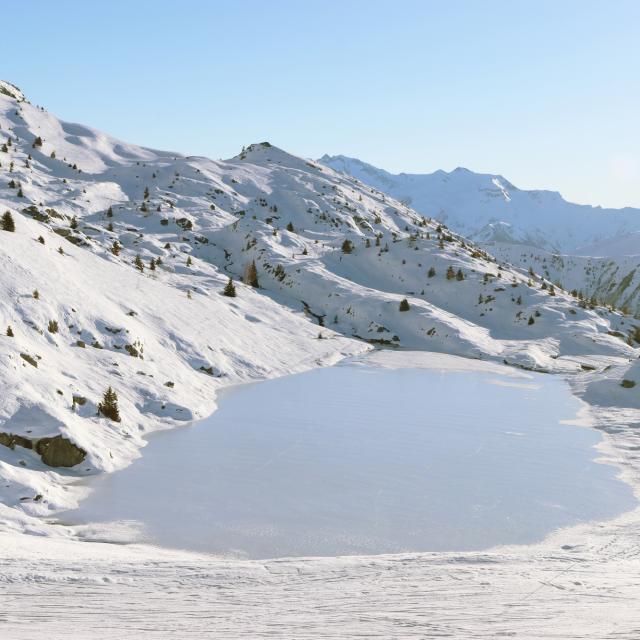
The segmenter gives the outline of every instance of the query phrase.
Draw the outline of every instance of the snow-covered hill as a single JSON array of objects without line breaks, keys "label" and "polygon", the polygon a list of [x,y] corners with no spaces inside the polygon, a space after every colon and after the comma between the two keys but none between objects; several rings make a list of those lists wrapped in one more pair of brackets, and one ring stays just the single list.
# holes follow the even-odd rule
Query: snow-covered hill
[{"label": "snow-covered hill", "polygon": [[[501,175],[479,174],[460,167],[449,173],[441,170],[430,174],[392,174],[354,158],[324,155],[319,161],[385,192],[425,215],[435,216],[472,241],[508,241],[524,243],[554,252],[574,253],[582,249],[582,255],[620,256],[621,245],[612,247],[614,254],[584,253],[590,245],[603,244],[597,249],[604,250],[604,241],[622,241],[629,233],[640,233],[640,210],[632,208],[610,209],[566,202],[558,192],[539,190],[520,190]],[[631,247],[625,246],[625,250],[640,255],[640,243]]]},{"label": "snow-covered hill", "polygon": [[[479,247],[392,197],[319,163],[295,157],[267,143],[251,144],[232,160],[216,161],[130,145],[83,125],[66,123],[28,102],[12,84],[0,86],[0,212],[10,211],[16,230],[0,232],[0,433],[21,437],[14,448],[0,447],[0,502],[29,514],[45,514],[78,498],[68,485],[78,473],[109,471],[133,460],[148,431],[178,425],[213,411],[216,389],[225,384],[278,375],[336,361],[378,345],[453,353],[547,371],[581,372],[616,364],[622,367],[638,356],[634,319],[578,300],[537,275],[499,263]],[[62,435],[87,455],[71,472],[50,471],[25,442]],[[122,418],[119,424],[97,415],[97,405],[109,385],[119,394]],[[230,276],[236,281],[237,298],[221,295]]]},{"label": "snow-covered hill", "polygon": [[604,303],[620,308],[636,317],[640,316],[640,256],[621,256],[617,258],[595,257],[549,253],[536,247],[510,243],[491,242],[482,245],[499,259],[528,268],[529,266],[552,282],[559,283],[567,290],[579,292],[586,299],[594,298]]},{"label": "snow-covered hill", "polygon": [[453,229],[479,244],[485,249],[525,269],[531,265],[547,263],[554,254],[555,267],[549,271],[552,280],[561,282],[569,289],[579,290],[603,303],[625,306],[634,314],[640,313],[640,289],[634,275],[640,263],[640,210],[631,208],[616,210],[575,204],[565,201],[557,192],[520,190],[500,175],[479,174],[460,168],[448,173],[441,170],[431,174],[392,174],[355,159],[342,156],[324,156],[320,161],[339,171],[355,177],[363,183],[385,191],[425,215],[434,216],[444,221]]}]

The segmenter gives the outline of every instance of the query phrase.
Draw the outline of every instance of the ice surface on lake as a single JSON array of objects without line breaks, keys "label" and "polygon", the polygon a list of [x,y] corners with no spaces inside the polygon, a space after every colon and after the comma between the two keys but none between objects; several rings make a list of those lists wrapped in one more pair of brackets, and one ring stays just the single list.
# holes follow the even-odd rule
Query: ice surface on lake
[{"label": "ice surface on lake", "polygon": [[63,520],[79,523],[134,520],[142,523],[145,541],[167,546],[260,558],[283,556],[480,549],[503,543],[525,543],[539,540],[553,529],[592,519],[606,519],[635,505],[630,487],[616,479],[615,467],[595,462],[600,434],[592,429],[559,423],[575,417],[582,406],[559,377],[536,375],[524,383],[485,373],[339,366],[232,389],[223,394],[218,412],[196,425],[153,436],[140,461],[115,474],[90,480],[96,491],[80,509],[63,515]]}]

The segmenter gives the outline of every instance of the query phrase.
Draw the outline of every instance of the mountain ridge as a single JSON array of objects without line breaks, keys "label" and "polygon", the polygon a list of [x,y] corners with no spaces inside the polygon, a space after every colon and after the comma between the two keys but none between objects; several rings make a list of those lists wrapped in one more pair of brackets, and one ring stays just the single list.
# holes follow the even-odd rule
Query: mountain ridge
[{"label": "mountain ridge", "polygon": [[[393,174],[357,159],[341,155],[331,156],[325,154],[320,161],[337,170],[348,174],[377,188],[385,187],[395,197],[411,205],[424,215],[441,216],[450,226],[471,239],[477,239],[484,228],[491,223],[505,223],[516,227],[514,236],[517,240],[553,252],[567,252],[631,232],[640,231],[640,209],[629,207],[615,209],[592,205],[575,204],[565,200],[559,192],[541,189],[531,190],[519,189],[502,175],[478,173],[460,167],[450,172],[440,170],[426,174],[405,173]],[[545,209],[550,210],[544,225],[539,224],[538,218]],[[579,234],[573,227],[586,225]],[[612,218],[615,218],[616,227],[611,233]],[[557,218],[566,224],[558,224]]]}]

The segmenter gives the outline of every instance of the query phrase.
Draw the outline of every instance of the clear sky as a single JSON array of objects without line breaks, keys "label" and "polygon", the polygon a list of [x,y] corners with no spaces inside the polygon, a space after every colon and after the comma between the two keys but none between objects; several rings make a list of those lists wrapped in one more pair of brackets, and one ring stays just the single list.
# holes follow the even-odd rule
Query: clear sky
[{"label": "clear sky", "polygon": [[550,188],[575,201],[609,206],[640,205],[640,1],[636,0],[476,0],[223,0],[108,0],[22,0],[3,5],[3,78],[20,86],[30,99],[64,119],[84,123],[138,144],[217,158],[234,156],[244,144],[266,140],[306,158],[338,153],[357,157],[393,172],[426,172],[463,166],[475,171],[500,173],[522,188]]}]

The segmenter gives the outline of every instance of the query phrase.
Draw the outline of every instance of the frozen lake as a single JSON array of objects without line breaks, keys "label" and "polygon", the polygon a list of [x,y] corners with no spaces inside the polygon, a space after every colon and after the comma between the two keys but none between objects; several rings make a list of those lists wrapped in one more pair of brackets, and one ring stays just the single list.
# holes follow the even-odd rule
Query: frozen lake
[{"label": "frozen lake", "polygon": [[125,470],[86,481],[95,489],[79,510],[61,514],[65,522],[139,521],[144,541],[159,545],[256,558],[309,555],[325,555],[483,549],[498,544],[535,542],[555,529],[585,521],[610,518],[636,505],[630,487],[615,478],[615,467],[595,462],[600,434],[592,429],[561,423],[574,418],[582,405],[559,377],[536,375],[520,380],[487,373],[338,366],[224,391],[218,412],[197,424],[152,436],[141,459]]}]

